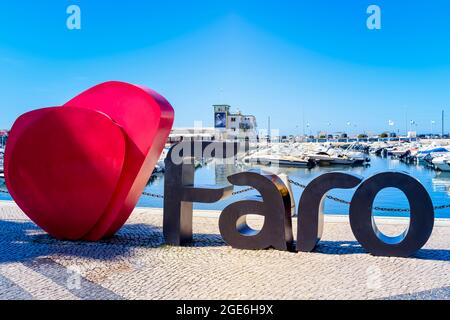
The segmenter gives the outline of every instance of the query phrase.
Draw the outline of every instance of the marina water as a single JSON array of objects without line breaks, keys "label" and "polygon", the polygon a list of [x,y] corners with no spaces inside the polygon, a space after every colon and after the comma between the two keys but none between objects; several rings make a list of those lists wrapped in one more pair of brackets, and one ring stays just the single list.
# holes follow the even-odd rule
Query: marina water
[{"label": "marina water", "polygon": [[[323,167],[317,166],[312,169],[302,168],[279,168],[250,165],[226,165],[215,162],[203,165],[197,169],[195,174],[196,184],[228,185],[227,176],[253,168],[257,168],[287,174],[291,180],[306,184],[316,177],[326,172],[339,171],[354,173],[367,178],[379,172],[390,170],[406,172],[420,181],[425,187],[429,193],[435,206],[450,204],[450,172],[443,172],[437,171],[420,164],[409,164],[394,159],[371,156],[370,166],[327,166]],[[375,200],[374,207],[399,208],[409,208],[408,202],[404,194],[396,189],[388,188],[380,192]],[[231,203],[257,193],[256,191],[250,191],[213,204],[205,204],[195,203],[194,208],[204,210],[221,210]],[[153,176],[145,191],[156,194],[163,194],[164,186],[164,177],[162,173]],[[325,214],[348,214],[349,206],[327,199],[325,203]],[[143,195],[137,205],[141,207],[150,207],[163,208],[163,200]],[[349,201],[356,189],[346,190],[331,190],[330,195]],[[404,212],[386,212],[382,211],[373,213],[378,216],[409,216]],[[435,211],[437,218],[450,218],[450,209],[444,209]],[[296,206],[297,206],[303,190],[293,185],[292,186]],[[9,194],[0,193],[0,200],[12,200]],[[0,180],[0,188],[5,189],[4,180]],[[235,192],[242,189],[245,187],[235,187]]]}]

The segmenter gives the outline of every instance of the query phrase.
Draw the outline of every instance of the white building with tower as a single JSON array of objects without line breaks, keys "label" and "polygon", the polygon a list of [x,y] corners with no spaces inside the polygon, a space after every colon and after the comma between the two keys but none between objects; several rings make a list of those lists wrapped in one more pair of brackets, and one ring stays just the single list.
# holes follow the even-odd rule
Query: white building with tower
[{"label": "white building with tower", "polygon": [[255,115],[248,115],[244,114],[240,111],[232,112],[231,110],[231,106],[222,104],[224,105],[213,105],[214,109],[214,127],[223,139],[235,139],[256,138],[257,134],[257,123]]},{"label": "white building with tower", "polygon": [[252,115],[246,115],[239,111],[232,113],[230,105],[213,105],[214,109],[214,127],[208,127],[176,128],[172,130],[167,143],[173,143],[185,140],[201,140],[205,141],[222,140],[239,140],[248,139],[252,140],[257,138],[257,126],[256,117]]}]

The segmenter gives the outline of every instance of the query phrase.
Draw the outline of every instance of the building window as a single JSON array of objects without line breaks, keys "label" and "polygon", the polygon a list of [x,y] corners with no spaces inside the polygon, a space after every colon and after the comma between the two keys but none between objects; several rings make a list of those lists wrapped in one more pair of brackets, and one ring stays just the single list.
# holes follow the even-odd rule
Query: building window
[{"label": "building window", "polygon": [[236,118],[234,117],[232,117],[231,120],[231,122],[236,122]]}]

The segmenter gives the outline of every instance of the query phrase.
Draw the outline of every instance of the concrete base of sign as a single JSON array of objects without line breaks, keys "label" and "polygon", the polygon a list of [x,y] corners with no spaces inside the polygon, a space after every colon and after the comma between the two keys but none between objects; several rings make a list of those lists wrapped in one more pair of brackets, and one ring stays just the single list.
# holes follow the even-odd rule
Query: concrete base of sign
[{"label": "concrete base of sign", "polygon": [[[376,257],[366,253],[353,237],[347,216],[326,216],[322,240],[314,253],[293,253],[274,250],[236,250],[226,245],[219,233],[218,220],[219,212],[194,211],[194,243],[185,247],[165,246],[162,231],[162,209],[136,209],[130,219],[114,238],[96,243],[66,242],[55,240],[40,230],[11,202],[0,202],[0,299],[241,299],[450,299],[450,277],[447,271],[450,260],[450,219],[437,219],[434,231],[427,245],[412,258],[398,258]],[[401,232],[408,220],[399,218],[384,218],[376,221],[384,232]],[[251,218],[249,221],[254,228],[261,224],[261,220]]]}]

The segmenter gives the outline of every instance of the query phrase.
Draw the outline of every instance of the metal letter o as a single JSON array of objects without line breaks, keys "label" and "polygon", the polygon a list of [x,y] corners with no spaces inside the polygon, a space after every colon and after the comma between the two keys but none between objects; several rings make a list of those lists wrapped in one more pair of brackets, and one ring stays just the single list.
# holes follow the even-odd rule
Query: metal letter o
[{"label": "metal letter o", "polygon": [[[432,201],[427,191],[420,182],[408,174],[397,172],[385,172],[377,174],[366,180],[359,187],[353,197],[350,207],[350,224],[355,237],[367,251],[376,256],[386,256],[407,257],[412,255],[424,246],[431,235],[434,225],[434,210]],[[372,214],[373,204],[376,196],[381,190],[386,188],[396,188],[402,191],[406,196],[409,202],[410,208],[410,221],[409,226],[405,232],[398,236],[394,237],[390,237],[383,234],[377,227]]]}]

